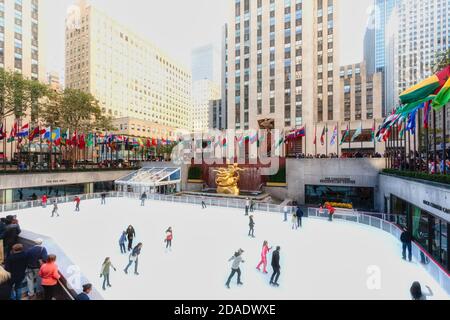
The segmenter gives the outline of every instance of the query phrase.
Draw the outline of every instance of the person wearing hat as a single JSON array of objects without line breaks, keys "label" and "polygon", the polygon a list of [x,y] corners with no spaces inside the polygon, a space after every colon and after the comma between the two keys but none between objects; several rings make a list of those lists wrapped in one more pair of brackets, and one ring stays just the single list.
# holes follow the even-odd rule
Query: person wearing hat
[{"label": "person wearing hat", "polygon": [[230,283],[232,279],[237,272],[238,275],[237,280],[237,284],[240,285],[244,285],[241,281],[241,276],[240,263],[244,263],[245,262],[242,258],[242,254],[245,250],[240,249],[227,261],[233,261],[232,266],[232,270],[230,275],[226,283],[226,287],[230,290]]},{"label": "person wearing hat", "polygon": [[41,280],[39,276],[38,276],[40,268],[48,258],[48,254],[46,249],[43,245],[43,240],[39,238],[34,241],[35,245],[30,248],[26,251],[27,257],[27,266],[26,275],[28,290],[28,296],[32,299],[35,295],[35,288],[37,289],[36,293],[42,292],[41,283],[40,285]]},{"label": "person wearing hat", "polygon": [[80,294],[77,295],[76,300],[81,301],[89,301],[90,299],[89,294],[92,290],[92,284],[89,283],[82,286],[83,290]]}]

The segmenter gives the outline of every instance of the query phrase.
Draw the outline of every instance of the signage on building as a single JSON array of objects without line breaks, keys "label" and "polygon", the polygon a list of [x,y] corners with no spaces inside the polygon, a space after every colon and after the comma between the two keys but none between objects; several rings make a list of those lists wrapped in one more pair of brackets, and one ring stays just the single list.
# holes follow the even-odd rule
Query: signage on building
[{"label": "signage on building", "polygon": [[447,214],[450,214],[450,209],[448,208],[443,207],[440,205],[432,203],[426,200],[424,200],[423,203],[427,206],[431,207],[435,209],[443,212]]},{"label": "signage on building", "polygon": [[343,184],[350,185],[348,184],[355,185],[356,183],[356,181],[351,179],[352,178],[337,178],[327,177],[325,178],[320,180],[320,183],[327,184]]}]

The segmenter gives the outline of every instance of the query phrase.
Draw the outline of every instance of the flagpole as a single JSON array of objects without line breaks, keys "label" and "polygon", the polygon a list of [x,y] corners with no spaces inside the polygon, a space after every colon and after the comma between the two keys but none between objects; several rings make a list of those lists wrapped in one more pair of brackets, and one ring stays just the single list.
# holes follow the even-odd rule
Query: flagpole
[{"label": "flagpole", "polygon": [[31,167],[31,141],[30,137],[31,127],[31,122],[30,124],[28,133],[27,137],[28,135],[28,164],[29,170],[30,172],[32,168]]},{"label": "flagpole", "polygon": [[374,118],[373,123],[373,131],[372,133],[374,145],[374,156],[377,152],[376,147],[376,135],[375,137],[376,133],[376,121]]},{"label": "flagpole", "polygon": [[315,125],[315,155],[317,158],[317,122]]},{"label": "flagpole", "polygon": [[328,158],[328,124],[327,122],[325,131],[326,137],[326,158]]},{"label": "flagpole", "polygon": [[351,124],[349,120],[348,124],[349,132],[348,139],[349,137],[349,154],[351,151],[351,139],[352,141],[351,132]]},{"label": "flagpole", "polygon": [[340,128],[339,121],[337,123],[337,130],[336,139],[337,151],[337,155],[338,159],[340,157],[339,154],[339,146],[340,142],[339,137],[339,132]]},{"label": "flagpole", "polygon": [[447,172],[446,165],[447,156],[446,141],[446,105],[444,105],[442,110],[443,114],[443,173],[445,176]]}]

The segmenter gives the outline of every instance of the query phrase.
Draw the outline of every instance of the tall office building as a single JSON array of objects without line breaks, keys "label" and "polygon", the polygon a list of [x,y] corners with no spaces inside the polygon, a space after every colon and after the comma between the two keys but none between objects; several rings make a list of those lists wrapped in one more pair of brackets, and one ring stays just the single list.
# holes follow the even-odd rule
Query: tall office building
[{"label": "tall office building", "polygon": [[[289,130],[306,125],[307,137],[312,137],[314,133],[314,123],[321,122],[336,121],[341,118],[339,104],[339,59],[338,0],[317,0],[313,1],[291,0],[282,1],[268,0],[229,0],[231,16],[228,25],[228,127],[238,129],[258,129],[260,120],[273,120],[277,129]],[[313,148],[312,143],[308,143],[309,148]]]},{"label": "tall office building", "polygon": [[44,46],[44,29],[41,22],[40,0],[0,0],[0,67],[14,72],[18,72],[22,74],[27,78],[45,82],[46,78]]},{"label": "tall office building", "polygon": [[220,83],[220,79],[221,57],[220,51],[213,43],[193,49],[191,56],[191,60],[192,80],[194,82],[207,79],[216,83]]},{"label": "tall office building", "polygon": [[99,101],[104,112],[116,118],[134,118],[171,127],[190,129],[189,117],[191,112],[191,73],[181,65],[167,56],[147,40],[125,27],[83,0],[79,0],[69,13],[66,20],[66,87],[83,90],[92,93]]}]

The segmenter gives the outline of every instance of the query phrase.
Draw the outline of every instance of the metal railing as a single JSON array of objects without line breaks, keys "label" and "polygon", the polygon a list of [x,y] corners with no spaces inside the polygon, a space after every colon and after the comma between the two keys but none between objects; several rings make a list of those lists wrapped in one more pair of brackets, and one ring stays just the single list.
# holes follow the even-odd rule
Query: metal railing
[{"label": "metal railing", "polygon": [[[337,211],[333,216],[333,219],[361,224],[379,229],[389,233],[397,239],[400,239],[402,231],[396,222],[398,218],[402,218],[403,217],[390,214],[369,214],[356,212],[352,213],[345,213]],[[450,296],[450,273],[442,267],[439,263],[435,261],[433,257],[419,245],[413,241],[412,250],[412,255],[439,284]],[[328,219],[329,215],[327,209],[320,210],[316,208],[308,208],[308,217],[323,219]]]}]

